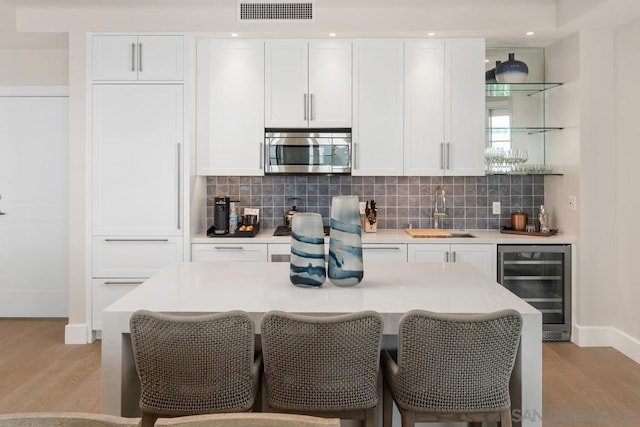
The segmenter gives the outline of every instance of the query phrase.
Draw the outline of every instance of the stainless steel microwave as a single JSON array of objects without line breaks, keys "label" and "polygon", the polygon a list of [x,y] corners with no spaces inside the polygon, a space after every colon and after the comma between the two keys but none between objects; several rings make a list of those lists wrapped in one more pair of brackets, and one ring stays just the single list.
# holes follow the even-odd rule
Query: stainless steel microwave
[{"label": "stainless steel microwave", "polygon": [[270,174],[351,174],[351,129],[265,129],[265,173]]}]

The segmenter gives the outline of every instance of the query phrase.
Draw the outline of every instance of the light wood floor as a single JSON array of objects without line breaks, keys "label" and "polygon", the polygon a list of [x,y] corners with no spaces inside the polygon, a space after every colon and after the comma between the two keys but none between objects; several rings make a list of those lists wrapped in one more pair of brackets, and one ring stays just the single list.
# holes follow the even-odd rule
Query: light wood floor
[{"label": "light wood floor", "polygon": [[[0,320],[0,413],[37,411],[63,411],[100,412],[100,341],[89,345],[63,345],[65,320]],[[543,426],[595,426],[599,427],[640,426],[640,366],[612,348],[580,348],[570,343],[544,343],[543,351]],[[540,414],[522,414],[531,418]]]}]

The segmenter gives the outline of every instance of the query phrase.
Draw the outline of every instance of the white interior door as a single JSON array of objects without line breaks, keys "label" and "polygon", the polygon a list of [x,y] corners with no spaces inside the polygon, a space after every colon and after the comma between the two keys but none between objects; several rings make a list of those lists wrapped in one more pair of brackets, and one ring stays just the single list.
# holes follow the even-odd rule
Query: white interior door
[{"label": "white interior door", "polygon": [[0,218],[0,317],[66,317],[68,313],[68,181],[67,177],[68,161],[68,101],[66,97],[31,97],[0,96],[0,210],[3,214]]}]

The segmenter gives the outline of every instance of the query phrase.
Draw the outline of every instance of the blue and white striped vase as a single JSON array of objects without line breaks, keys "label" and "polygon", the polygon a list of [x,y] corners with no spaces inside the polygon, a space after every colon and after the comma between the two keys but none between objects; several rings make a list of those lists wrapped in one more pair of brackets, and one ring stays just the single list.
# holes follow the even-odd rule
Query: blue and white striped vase
[{"label": "blue and white striped vase", "polygon": [[291,247],[290,268],[290,280],[295,286],[316,288],[322,286],[326,279],[325,257],[324,246],[324,231],[321,214],[316,213],[298,213],[292,217]]},{"label": "blue and white striped vase", "polygon": [[509,53],[508,56],[509,57],[508,61],[500,63],[496,68],[495,73],[495,79],[500,83],[522,83],[526,82],[528,75],[528,66],[523,62],[515,59],[515,53]]},{"label": "blue and white striped vase", "polygon": [[349,287],[359,284],[363,278],[363,264],[361,230],[362,230],[359,207],[359,200],[357,196],[337,196],[332,199],[330,230],[330,238],[328,268],[328,274],[330,282],[337,286]]}]

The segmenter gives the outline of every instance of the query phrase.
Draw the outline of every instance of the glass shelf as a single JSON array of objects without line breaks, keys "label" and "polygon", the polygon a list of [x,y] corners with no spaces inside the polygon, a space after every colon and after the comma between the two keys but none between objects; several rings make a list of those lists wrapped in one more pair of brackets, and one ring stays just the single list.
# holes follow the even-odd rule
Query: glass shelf
[{"label": "glass shelf", "polygon": [[562,85],[562,83],[485,83],[485,95],[491,97],[506,97],[516,95],[526,95],[530,96]]},{"label": "glass shelf", "polygon": [[565,129],[562,127],[517,127],[515,128],[487,128],[486,131],[489,132],[511,132],[532,134],[545,133],[543,132],[555,131]]}]

